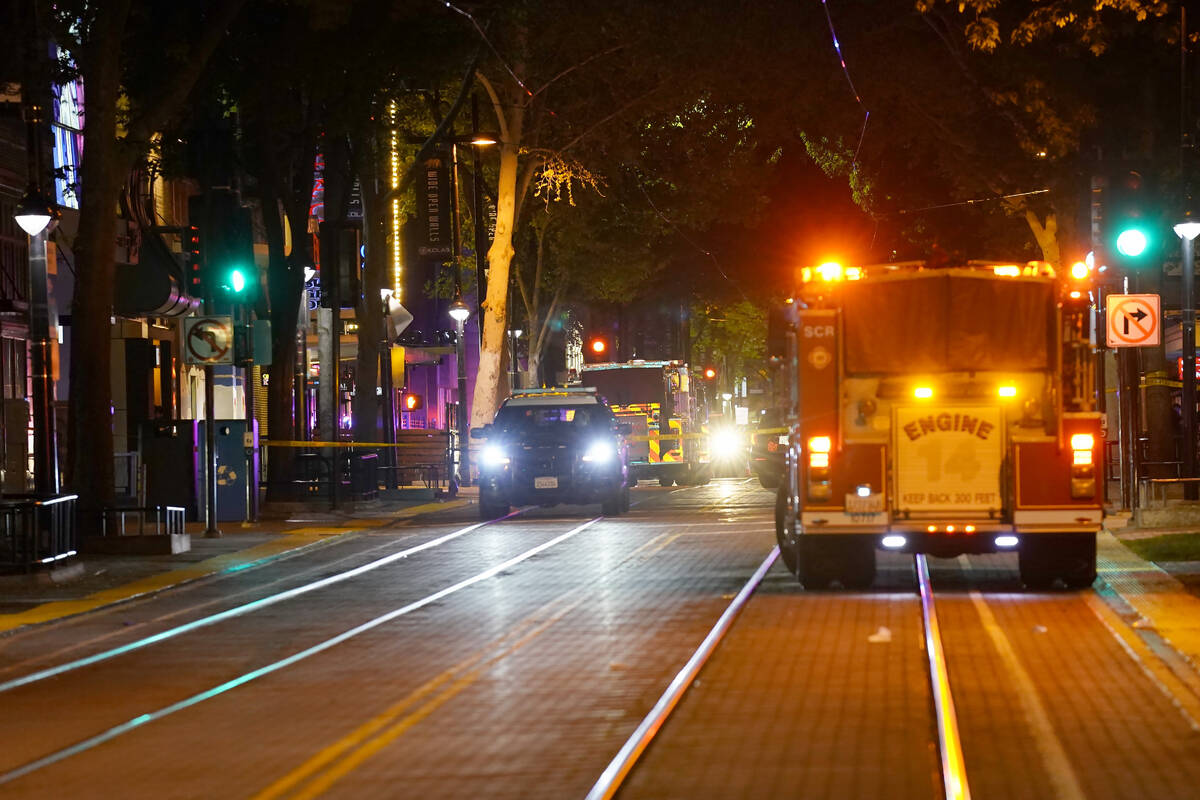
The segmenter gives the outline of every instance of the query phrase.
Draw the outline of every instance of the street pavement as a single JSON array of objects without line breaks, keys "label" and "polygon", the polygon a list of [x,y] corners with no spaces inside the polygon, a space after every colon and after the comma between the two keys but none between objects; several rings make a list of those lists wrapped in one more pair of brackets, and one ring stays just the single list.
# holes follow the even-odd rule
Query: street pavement
[{"label": "street pavement", "polygon": [[[478,529],[472,496],[434,504],[379,504],[342,515],[316,509],[248,527],[227,525],[222,539],[193,538],[193,551],[175,556],[85,556],[84,568],[63,584],[8,576],[0,586],[0,795],[7,797],[582,797],[774,543],[771,496],[748,481],[722,480],[705,487],[637,489],[629,516],[597,519],[592,508],[535,509]],[[1020,589],[1012,555],[931,561],[971,785],[977,797],[1184,797],[1200,782],[1199,601],[1172,576],[1132,554],[1118,539],[1142,534],[1124,527],[1100,536],[1100,580],[1095,591],[1029,593]],[[881,553],[879,577],[872,592],[805,592],[777,563],[621,790],[625,798],[824,797],[929,797],[941,788],[911,557]]]}]

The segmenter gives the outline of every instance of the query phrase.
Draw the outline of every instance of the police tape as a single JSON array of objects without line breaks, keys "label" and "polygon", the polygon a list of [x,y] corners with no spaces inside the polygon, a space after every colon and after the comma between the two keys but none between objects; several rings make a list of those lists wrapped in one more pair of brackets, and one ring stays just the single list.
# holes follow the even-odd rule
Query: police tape
[{"label": "police tape", "polygon": [[305,448],[404,448],[427,447],[431,444],[441,445],[441,442],[434,439],[428,442],[410,443],[382,443],[303,441],[279,441],[263,440],[259,443],[265,447]]}]

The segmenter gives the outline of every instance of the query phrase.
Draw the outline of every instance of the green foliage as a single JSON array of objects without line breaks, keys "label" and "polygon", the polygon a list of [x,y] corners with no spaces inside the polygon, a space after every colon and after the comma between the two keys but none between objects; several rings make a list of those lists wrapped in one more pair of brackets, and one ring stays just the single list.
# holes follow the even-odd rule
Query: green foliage
[{"label": "green foliage", "polygon": [[698,355],[697,363],[717,363],[732,371],[730,378],[743,376],[762,366],[766,356],[767,314],[765,307],[744,300],[721,307],[693,307],[692,335],[694,339],[693,349]]}]

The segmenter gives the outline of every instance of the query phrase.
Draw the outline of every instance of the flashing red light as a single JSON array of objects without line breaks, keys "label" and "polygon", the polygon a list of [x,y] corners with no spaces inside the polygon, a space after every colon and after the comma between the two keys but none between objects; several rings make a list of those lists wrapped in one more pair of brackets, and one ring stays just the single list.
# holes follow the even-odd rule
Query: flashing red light
[{"label": "flashing red light", "polygon": [[594,339],[590,344],[590,348],[593,354],[603,354],[607,349],[607,345],[605,341],[601,339]]}]

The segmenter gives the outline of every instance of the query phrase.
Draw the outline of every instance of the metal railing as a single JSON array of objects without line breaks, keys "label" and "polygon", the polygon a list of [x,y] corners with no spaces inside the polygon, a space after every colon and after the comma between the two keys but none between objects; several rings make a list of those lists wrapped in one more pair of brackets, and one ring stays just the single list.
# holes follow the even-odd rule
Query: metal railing
[{"label": "metal railing", "polygon": [[[99,529],[101,537],[136,535],[165,535],[180,534],[184,533],[185,509],[178,506],[159,505],[139,507],[107,507],[96,512],[99,517]],[[131,516],[134,520],[133,525],[129,521]]]},{"label": "metal railing", "polygon": [[30,571],[36,567],[62,561],[78,553],[78,538],[76,524],[76,510],[77,494],[41,497],[25,496],[10,496],[0,500],[0,569]]}]

